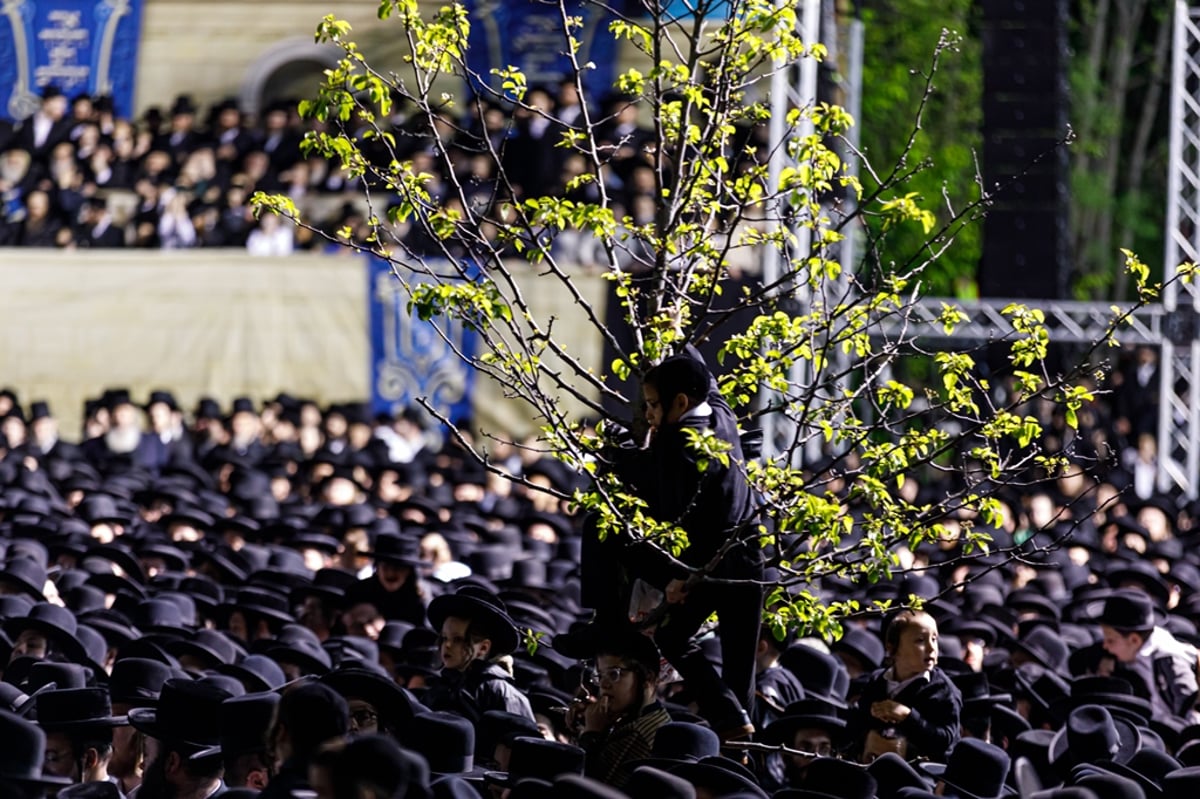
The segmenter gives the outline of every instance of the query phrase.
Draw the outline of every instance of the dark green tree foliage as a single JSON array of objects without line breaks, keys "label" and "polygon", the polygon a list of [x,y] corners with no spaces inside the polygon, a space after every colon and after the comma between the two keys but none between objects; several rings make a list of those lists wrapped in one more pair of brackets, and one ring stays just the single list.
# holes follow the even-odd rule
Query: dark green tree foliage
[{"label": "dark green tree foliage", "polygon": [[[974,0],[864,0],[860,3],[865,29],[860,143],[869,160],[877,164],[896,164],[903,174],[912,173],[905,192],[916,192],[918,205],[935,213],[937,229],[946,224],[970,202],[978,199],[976,152],[981,154],[982,86],[981,48],[975,23],[978,13]],[[928,267],[921,278],[925,294],[963,297],[971,295],[982,244],[982,225],[956,226],[953,244]],[[875,249],[867,252],[867,267],[905,272],[929,258],[925,233],[916,225],[885,230],[880,218],[868,218],[869,235],[879,241]],[[930,82],[933,90],[925,99],[920,129],[910,141],[899,133],[912,130],[914,110],[920,108]],[[941,51],[936,76],[931,76],[931,56],[941,41],[954,42]],[[863,174],[864,189],[869,192],[876,185],[869,174]]]},{"label": "dark green tree foliage", "polygon": [[1127,299],[1133,291],[1114,248],[1131,247],[1157,263],[1164,246],[1165,206],[1169,136],[1170,59],[1173,4],[1159,0],[1076,0],[1072,5],[1071,125],[1076,138],[1071,148],[1072,245],[1075,258],[1075,286],[1078,299]]}]

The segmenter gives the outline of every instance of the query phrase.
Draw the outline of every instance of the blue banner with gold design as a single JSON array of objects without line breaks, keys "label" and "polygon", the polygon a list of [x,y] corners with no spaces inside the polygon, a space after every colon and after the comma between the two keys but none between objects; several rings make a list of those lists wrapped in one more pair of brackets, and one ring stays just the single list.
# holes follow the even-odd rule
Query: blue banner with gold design
[{"label": "blue banner with gold design", "polygon": [[[490,69],[514,66],[524,72],[529,87],[544,86],[555,92],[554,85],[572,74],[559,4],[538,2],[534,0],[467,0],[471,24],[467,60],[468,67],[495,90],[499,91],[501,81],[490,74]],[[581,67],[585,93],[597,101],[612,93],[617,59],[616,43],[608,28],[614,17],[604,3],[567,0],[566,13],[581,18],[583,26],[574,34],[581,44],[576,56]]]},{"label": "blue banner with gold design", "polygon": [[[424,399],[447,419],[456,423],[471,416],[471,392],[475,377],[474,372],[459,355],[473,357],[477,344],[477,334],[465,328],[460,321],[441,318],[423,321],[407,311],[409,296],[386,260],[369,257],[369,319],[371,350],[372,403],[374,412],[393,414]],[[412,274],[405,278],[418,283],[423,277]],[[427,265],[436,271],[437,263],[431,262]]]},{"label": "blue banner with gold design", "polygon": [[132,116],[143,0],[0,0],[0,116],[10,120],[25,119],[38,109],[41,92],[48,86],[56,86],[70,99],[82,93],[112,96],[117,117]]}]

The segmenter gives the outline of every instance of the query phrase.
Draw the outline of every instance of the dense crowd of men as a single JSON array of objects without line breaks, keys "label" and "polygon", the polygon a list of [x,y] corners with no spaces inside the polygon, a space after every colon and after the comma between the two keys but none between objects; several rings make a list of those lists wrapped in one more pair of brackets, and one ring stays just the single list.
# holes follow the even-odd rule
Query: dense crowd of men
[{"label": "dense crowd of men", "polygon": [[[329,217],[310,220],[329,230],[349,228],[357,235],[368,236],[365,215],[353,201],[363,188],[360,178],[350,178],[324,158],[302,151],[303,134],[317,124],[300,119],[294,102],[273,102],[255,117],[243,112],[234,99],[215,104],[205,115],[188,96],[179,96],[165,113],[156,106],[135,120],[116,117],[110,98],[81,95],[69,99],[51,85],[44,90],[40,110],[19,124],[0,122],[0,246],[79,248],[157,248],[238,247],[255,254],[276,255],[322,247],[322,240],[268,214],[257,220],[248,202],[255,191],[286,193],[301,207],[313,197],[344,197]],[[395,147],[385,152],[380,138],[359,142],[368,158],[385,168],[395,157],[430,177],[425,190],[448,203],[467,203],[485,217],[499,199],[553,195],[576,199],[597,199],[598,186],[566,187],[587,168],[582,156],[554,146],[565,127],[577,124],[583,108],[571,82],[560,87],[532,87],[526,102],[551,114],[555,123],[522,109],[510,114],[497,104],[466,104],[464,118],[441,118],[432,126],[399,101],[381,127],[394,136]],[[627,211],[639,225],[653,219],[654,177],[643,147],[651,135],[637,124],[637,107],[617,96],[591,112],[600,122],[596,140],[611,159],[604,188],[620,220]],[[597,262],[599,246],[570,233],[557,244],[568,260],[585,265]],[[402,231],[405,244],[418,255],[441,250],[428,232],[415,227]],[[445,150],[462,196],[449,188],[451,178],[440,152]],[[131,197],[128,213],[110,199],[121,194]]]},{"label": "dense crowd of men", "polygon": [[[563,501],[581,479],[536,447],[491,443],[490,463],[514,481],[481,468],[453,438],[439,443],[417,412],[377,417],[360,403],[327,406],[282,394],[263,404],[239,397],[227,409],[206,398],[188,412],[165,390],[136,403],[126,390],[110,390],[88,405],[80,442],[63,440],[50,407],[1,391],[0,561],[0,795],[7,797],[354,797],[836,797],[840,799],[1054,797],[1180,797],[1200,774],[1200,713],[1197,682],[1200,566],[1190,540],[1200,528],[1200,507],[1154,493],[1139,498],[1134,473],[1120,466],[1099,478],[1074,474],[1005,499],[1005,524],[992,532],[1003,551],[966,560],[953,536],[902,553],[914,568],[874,585],[830,578],[808,588],[827,600],[926,598],[923,607],[851,620],[838,640],[782,635],[757,623],[764,563],[728,547],[729,531],[757,517],[735,472],[708,466],[691,475],[685,430],[708,428],[735,447],[738,435],[703,363],[682,354],[646,375],[647,444],[618,446],[605,457],[652,512],[678,520],[694,537],[676,562],[657,562],[650,551],[589,557],[597,530]],[[1137,430],[1119,390],[1082,416],[1081,442],[1092,424]],[[731,557],[720,586],[689,579],[687,570],[709,562],[715,546]],[[1124,376],[1135,383],[1145,356],[1132,352]],[[638,598],[657,591],[648,625]]]}]

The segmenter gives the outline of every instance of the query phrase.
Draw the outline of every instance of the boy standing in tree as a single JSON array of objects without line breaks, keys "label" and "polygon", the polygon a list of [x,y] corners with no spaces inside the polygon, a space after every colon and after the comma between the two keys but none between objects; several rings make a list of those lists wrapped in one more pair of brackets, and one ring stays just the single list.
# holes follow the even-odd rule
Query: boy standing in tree
[{"label": "boy standing in tree", "polygon": [[[755,731],[748,714],[754,697],[755,656],[761,620],[763,570],[753,496],[743,470],[744,461],[736,420],[701,359],[683,354],[666,360],[646,374],[643,387],[646,420],[652,430],[649,447],[617,465],[617,472],[644,502],[654,520],[675,524],[686,531],[688,542],[678,559],[686,568],[636,546],[626,564],[633,574],[663,590],[670,609],[653,634],[662,653],[678,671],[698,703],[700,712],[725,741],[745,736]],[[714,613],[718,616],[722,658],[720,675],[692,639],[701,626]],[[722,442],[727,458],[699,456],[693,441],[710,433]],[[740,582],[714,584],[708,578]]]}]

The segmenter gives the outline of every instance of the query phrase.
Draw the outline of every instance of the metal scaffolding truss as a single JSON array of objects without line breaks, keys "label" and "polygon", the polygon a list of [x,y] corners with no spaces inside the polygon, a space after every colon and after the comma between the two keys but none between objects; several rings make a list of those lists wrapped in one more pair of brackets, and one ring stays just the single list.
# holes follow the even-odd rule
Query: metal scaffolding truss
[{"label": "metal scaffolding truss", "polygon": [[[1115,313],[1112,306],[1101,303],[1042,300],[1016,300],[990,299],[967,301],[939,298],[921,298],[894,315],[882,317],[871,329],[872,334],[889,340],[914,339],[927,346],[979,344],[1012,336],[1011,316],[1003,314],[1009,303],[1019,302],[1025,308],[1042,311],[1053,342],[1064,344],[1087,344],[1105,340]],[[1142,344],[1157,345],[1162,342],[1168,314],[1161,305],[1136,308],[1113,332],[1122,344]],[[939,319],[946,304],[960,310],[968,317],[948,334]]]},{"label": "metal scaffolding truss", "polygon": [[[1177,491],[1194,500],[1200,493],[1200,283],[1169,280],[1180,263],[1200,263],[1200,10],[1191,9],[1186,0],[1175,0],[1166,239],[1162,303],[1132,311],[1114,334],[1122,345],[1147,345],[1159,348],[1158,488],[1162,491]],[[930,347],[954,347],[1004,340],[1013,330],[1003,310],[1011,301],[994,299],[965,302],[946,298],[923,298],[894,315],[882,317],[873,324],[871,334],[890,340],[915,339]],[[1053,342],[1083,346],[1107,338],[1115,311],[1111,304],[1044,300],[1020,300],[1025,307],[1042,310]],[[773,86],[772,153],[781,154],[782,121],[789,110],[815,98],[815,70],[802,66],[779,74]],[[797,431],[792,423],[778,414],[765,416],[764,457],[775,457],[787,450]],[[948,336],[938,320],[945,304],[957,307],[968,317]],[[807,33],[815,30],[820,0],[802,0],[800,26]],[[778,276],[785,263],[768,255],[764,277]],[[860,63],[852,52],[848,72],[856,76]],[[849,104],[857,103],[857,86],[850,80]],[[772,178],[785,164],[772,160]],[[843,263],[854,263],[851,257],[843,257]]]},{"label": "metal scaffolding truss", "polygon": [[[1181,488],[1189,498],[1196,498],[1200,476],[1200,378],[1200,342],[1196,317],[1200,309],[1200,292],[1194,281],[1185,284],[1175,281],[1165,285],[1162,305],[1172,323],[1161,340],[1161,353],[1158,436],[1159,490]],[[1190,8],[1185,0],[1175,0],[1170,122],[1170,146],[1164,267],[1169,277],[1180,263],[1200,263],[1200,89],[1200,11]]]}]

